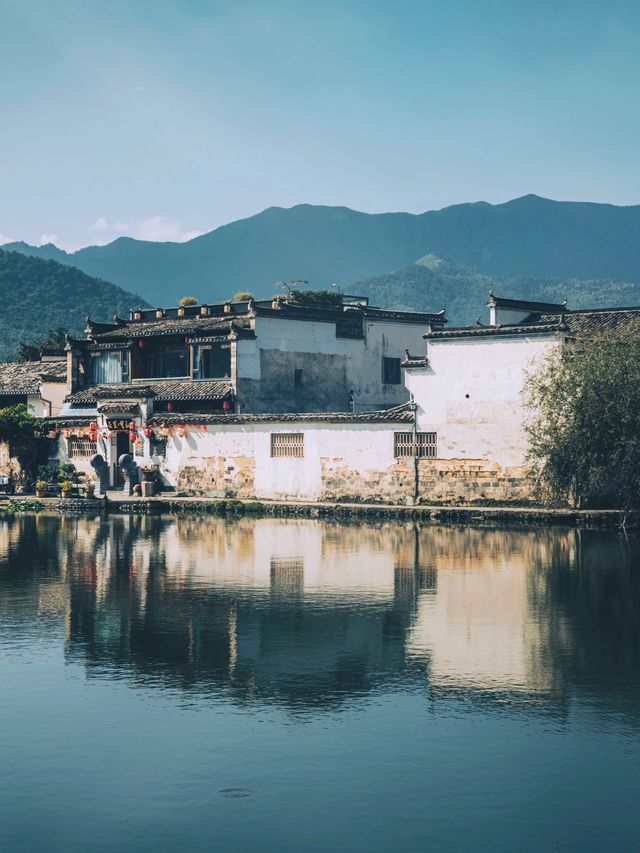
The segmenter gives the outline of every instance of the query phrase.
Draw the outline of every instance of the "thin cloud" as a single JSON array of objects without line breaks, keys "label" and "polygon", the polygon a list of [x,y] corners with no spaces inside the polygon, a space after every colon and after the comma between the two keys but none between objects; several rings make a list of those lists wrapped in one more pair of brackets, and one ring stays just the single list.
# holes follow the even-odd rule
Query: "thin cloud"
[{"label": "thin cloud", "polygon": [[9,237],[5,235],[0,232],[0,245],[3,245],[9,243],[14,242],[13,238]]},{"label": "thin cloud", "polygon": [[144,219],[134,219],[126,221],[110,222],[104,217],[100,217],[90,226],[90,230],[112,239],[121,236],[128,236],[136,239],[155,242],[185,242],[198,236],[205,232],[194,229],[184,229],[180,221],[166,218],[160,215]]}]

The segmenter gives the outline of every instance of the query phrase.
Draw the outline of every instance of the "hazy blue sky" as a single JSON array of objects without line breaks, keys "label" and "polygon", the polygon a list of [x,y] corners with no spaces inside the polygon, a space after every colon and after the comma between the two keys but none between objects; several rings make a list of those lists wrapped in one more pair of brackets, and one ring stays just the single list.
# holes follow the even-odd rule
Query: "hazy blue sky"
[{"label": "hazy blue sky", "polygon": [[0,0],[0,235],[39,243],[51,236],[65,248],[110,240],[122,233],[153,239],[182,239],[273,205],[288,206],[302,202],[345,205],[367,211],[406,210],[415,212],[471,200],[501,201],[530,192],[551,197],[631,204],[640,202],[639,142],[640,138],[640,2],[548,0],[399,0],[283,1],[145,0]]}]

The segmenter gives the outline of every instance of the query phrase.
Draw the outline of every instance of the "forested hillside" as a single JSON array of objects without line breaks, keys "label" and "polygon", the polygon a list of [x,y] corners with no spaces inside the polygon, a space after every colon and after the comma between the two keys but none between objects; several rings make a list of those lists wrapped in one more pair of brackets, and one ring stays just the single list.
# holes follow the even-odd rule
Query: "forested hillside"
[{"label": "forested hillside", "polygon": [[640,305],[640,284],[606,279],[589,280],[567,279],[539,279],[527,277],[516,278],[493,276],[463,267],[441,255],[431,254],[415,263],[384,275],[374,277],[355,283],[352,292],[369,296],[372,304],[411,310],[439,310],[446,307],[449,323],[457,325],[473,324],[479,315],[484,323],[487,319],[486,303],[489,291],[493,289],[499,295],[525,299],[536,299],[557,303],[567,300],[569,309],[596,307]]},{"label": "forested hillside", "polygon": [[131,306],[146,305],[141,298],[111,283],[93,278],[75,268],[51,261],[0,250],[0,299],[2,307],[0,314],[0,360],[12,359],[17,355],[20,343],[39,340],[52,328],[63,327],[79,335],[84,328],[86,315],[100,320],[110,320],[115,313],[126,317]]}]

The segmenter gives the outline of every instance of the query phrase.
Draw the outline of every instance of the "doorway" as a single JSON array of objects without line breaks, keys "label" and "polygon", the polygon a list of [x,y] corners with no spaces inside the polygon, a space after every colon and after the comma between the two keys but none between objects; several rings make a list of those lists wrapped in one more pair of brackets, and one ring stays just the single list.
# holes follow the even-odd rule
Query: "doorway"
[{"label": "doorway", "polygon": [[112,479],[114,486],[119,488],[124,486],[124,477],[121,469],[117,463],[121,455],[131,453],[129,432],[120,430],[116,432],[116,441],[114,466]]}]

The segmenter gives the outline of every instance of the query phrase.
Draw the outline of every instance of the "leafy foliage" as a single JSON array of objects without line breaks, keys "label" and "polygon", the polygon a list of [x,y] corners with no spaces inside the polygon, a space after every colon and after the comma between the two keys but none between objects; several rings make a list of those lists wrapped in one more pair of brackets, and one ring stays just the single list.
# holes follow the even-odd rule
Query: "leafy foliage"
[{"label": "leafy foliage", "polygon": [[248,301],[254,298],[253,293],[246,291],[238,291],[233,297],[233,302],[241,302]]},{"label": "leafy foliage", "polygon": [[178,303],[179,307],[184,307],[196,305],[198,304],[198,300],[192,296],[184,296],[180,298]]},{"label": "leafy foliage", "polygon": [[624,328],[593,339],[583,340],[556,350],[530,375],[526,387],[527,402],[534,415],[527,427],[530,446],[530,457],[541,488],[554,502],[564,502],[569,495],[579,505],[629,509],[640,507],[640,325],[633,323]]},{"label": "leafy foliage", "polygon": [[11,443],[30,443],[34,438],[35,431],[39,424],[39,420],[30,413],[27,406],[23,404],[20,404],[0,409],[0,441],[5,441]]},{"label": "leafy foliage", "polygon": [[[0,250],[0,298],[3,308],[0,318],[0,360],[6,360],[17,356],[21,342],[48,337],[48,329],[68,329],[75,334],[82,334],[88,315],[97,320],[109,320],[115,313],[126,314],[131,306],[144,304],[140,298],[108,282],[92,278],[79,270],[56,262]],[[30,359],[33,351],[27,348],[24,355]]]},{"label": "leafy foliage", "polygon": [[302,305],[309,305],[321,307],[323,306],[330,307],[339,307],[342,303],[342,298],[340,293],[334,291],[324,290],[303,290],[293,289],[290,293],[290,298],[295,302]]}]

